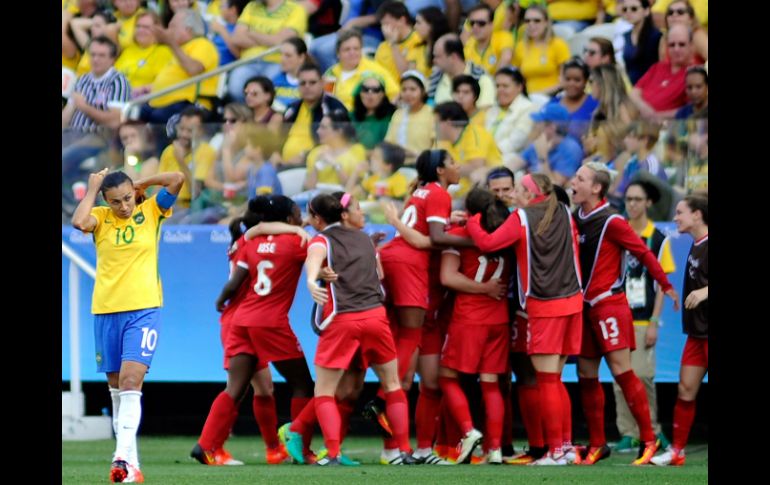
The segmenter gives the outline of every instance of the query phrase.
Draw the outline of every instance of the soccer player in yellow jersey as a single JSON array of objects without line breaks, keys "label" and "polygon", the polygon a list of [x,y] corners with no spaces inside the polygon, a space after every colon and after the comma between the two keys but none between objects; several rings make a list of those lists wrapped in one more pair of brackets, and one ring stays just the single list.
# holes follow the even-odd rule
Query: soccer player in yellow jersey
[{"label": "soccer player in yellow jersey", "polygon": [[[172,207],[185,179],[182,173],[176,172],[160,174],[133,182],[124,172],[107,173],[108,168],[89,176],[87,193],[78,206],[72,218],[72,226],[86,233],[92,233],[96,247],[97,265],[92,307],[95,318],[94,326],[97,370],[106,373],[113,406],[113,426],[117,441],[110,473],[111,482],[144,482],[139,465],[136,436],[141,416],[141,390],[144,377],[151,363],[157,343],[160,324],[159,312],[162,305],[162,291],[158,268],[158,248],[160,223],[172,213]],[[153,185],[163,186],[156,195],[144,200],[144,189]],[[94,207],[99,191],[109,207]]]}]

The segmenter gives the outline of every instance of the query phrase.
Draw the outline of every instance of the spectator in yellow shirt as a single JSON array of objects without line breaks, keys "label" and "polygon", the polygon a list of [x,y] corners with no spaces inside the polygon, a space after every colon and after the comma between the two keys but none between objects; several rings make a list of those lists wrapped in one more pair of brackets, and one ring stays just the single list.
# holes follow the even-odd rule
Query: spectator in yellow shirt
[{"label": "spectator in yellow shirt", "polygon": [[425,77],[417,71],[406,71],[402,77],[401,83],[400,106],[392,116],[385,139],[388,142],[399,145],[405,149],[409,160],[415,161],[419,154],[433,146],[435,138],[435,125],[432,107],[426,104],[427,99],[426,82]]},{"label": "spectator in yellow shirt", "polygon": [[[205,27],[202,17],[197,11],[185,9],[175,14],[168,30],[155,26],[155,35],[160,43],[168,46],[174,55],[171,61],[157,74],[151,88],[151,92],[157,92],[182,82],[190,78],[215,69],[218,65],[218,53],[213,43],[204,37]],[[154,123],[166,123],[171,116],[180,112],[189,106],[196,103],[210,111],[212,103],[204,98],[216,96],[217,77],[215,76],[194,84],[174,91],[168,94],[153,99],[140,108],[140,119]]]},{"label": "spectator in yellow shirt", "polygon": [[403,200],[408,191],[408,182],[405,176],[398,170],[403,166],[406,154],[402,147],[386,142],[382,142],[374,148],[371,154],[371,168],[372,174],[364,179],[356,192],[357,196],[373,200],[383,197],[394,199]]},{"label": "spectator in yellow shirt", "polygon": [[472,8],[468,15],[468,24],[471,30],[471,35],[465,44],[464,52],[467,60],[483,67],[489,74],[493,74],[502,67],[510,65],[513,56],[514,40],[512,34],[506,31],[495,31],[493,24],[493,10],[487,5],[482,3]]},{"label": "spectator in yellow shirt", "polygon": [[459,167],[461,177],[460,182],[460,189],[454,197],[462,197],[469,191],[473,183],[483,183],[488,167],[496,166],[502,164],[502,157],[491,135],[483,127],[470,124],[466,113],[457,102],[446,102],[435,107],[438,141],[438,148],[447,150]]},{"label": "spectator in yellow shirt", "polygon": [[112,0],[116,9],[115,15],[116,21],[108,27],[108,36],[114,40],[119,46],[119,51],[121,51],[133,43],[135,24],[138,14],[145,10],[141,7],[140,0]]},{"label": "spectator in yellow shirt", "polygon": [[[291,0],[264,0],[248,2],[239,19],[233,37],[233,44],[241,49],[240,59],[252,58],[262,54],[267,50],[280,44],[291,37],[303,37],[307,31],[308,17],[306,9]],[[281,73],[280,60],[280,52],[274,52],[246,65],[237,68],[231,71],[228,82],[228,91],[233,100],[243,102],[243,89],[246,81],[260,74],[272,80]]]},{"label": "spectator in yellow shirt", "polygon": [[469,123],[484,127],[485,125],[485,117],[486,109],[478,109],[476,105],[480,94],[480,87],[478,82],[472,76],[466,75],[461,75],[454,78],[452,82],[452,97],[454,101],[461,105],[469,119]]},{"label": "spectator in yellow shirt", "polygon": [[343,110],[335,110],[324,115],[317,131],[321,144],[309,152],[307,159],[307,171],[304,187],[311,190],[319,183],[343,186],[348,192],[358,184],[359,175],[367,170],[366,151],[364,147],[355,141],[356,134],[347,112]]},{"label": "spectator in yellow shirt", "polygon": [[[181,113],[179,121],[176,127],[176,137],[172,143],[164,149],[161,155],[158,173],[181,171],[185,177],[185,183],[178,197],[179,206],[187,208],[194,199],[201,193],[205,180],[216,157],[216,152],[209,144],[199,141],[202,132],[201,128],[204,120],[204,112],[197,107],[189,106]],[[183,215],[180,210],[179,217]]]},{"label": "spectator in yellow shirt", "polygon": [[155,35],[155,28],[160,26],[160,18],[153,11],[146,11],[138,15],[135,26],[134,43],[123,50],[115,64],[115,68],[126,76],[132,87],[133,98],[142,96],[150,92],[152,84],[159,73],[172,59],[173,55],[168,46],[159,44]]},{"label": "spectator in yellow shirt", "polygon": [[463,45],[459,37],[455,34],[446,34],[436,41],[433,50],[433,56],[434,68],[431,75],[430,82],[429,95],[434,99],[435,105],[452,100],[452,79],[462,74],[472,75],[480,84],[480,96],[477,104],[479,108],[491,106],[494,101],[495,89],[494,82],[482,67],[466,60]]},{"label": "spectator in yellow shirt", "polygon": [[424,51],[425,47],[423,41],[413,28],[409,12],[404,4],[398,1],[390,0],[382,4],[378,10],[377,15],[385,40],[379,46],[375,54],[375,60],[388,70],[393,79],[399,79],[406,70],[418,70],[427,76],[429,72]]},{"label": "spectator in yellow shirt", "polygon": [[519,67],[527,82],[528,89],[531,94],[540,93],[550,96],[556,93],[560,88],[560,66],[570,58],[570,52],[567,43],[562,39],[554,35],[553,28],[546,9],[538,5],[528,7],[524,15],[524,22],[526,27],[524,38],[518,43],[514,54],[513,65]]},{"label": "spectator in yellow shirt", "polygon": [[341,31],[338,35],[336,46],[336,50],[339,62],[333,66],[325,73],[324,78],[327,86],[327,90],[343,103],[348,110],[353,110],[353,90],[360,84],[363,73],[370,72],[380,75],[384,79],[386,95],[392,102],[396,98],[399,92],[398,84],[387,70],[377,62],[362,56],[363,41],[361,32],[355,29]]}]

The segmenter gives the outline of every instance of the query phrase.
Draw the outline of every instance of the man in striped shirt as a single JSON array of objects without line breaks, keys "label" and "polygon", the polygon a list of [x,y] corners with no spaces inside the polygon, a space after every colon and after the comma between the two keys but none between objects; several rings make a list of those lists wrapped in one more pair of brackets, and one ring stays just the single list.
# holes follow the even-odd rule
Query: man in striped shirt
[{"label": "man in striped shirt", "polygon": [[62,155],[63,209],[65,213],[70,213],[75,208],[76,203],[69,188],[73,182],[87,179],[87,172],[80,168],[82,162],[106,150],[111,133],[106,131],[119,127],[121,115],[120,105],[131,99],[131,88],[125,76],[113,68],[117,55],[117,46],[113,41],[103,35],[92,39],[89,48],[91,59],[91,71],[79,78],[76,83],[74,91],[62,112]]},{"label": "man in striped shirt", "polygon": [[116,71],[113,66],[117,56],[117,46],[108,38],[103,35],[92,40],[89,49],[91,60],[91,71],[78,79],[73,93],[67,105],[62,112],[62,128],[68,127],[78,131],[91,132],[102,126],[110,128],[117,128],[120,123],[120,103],[125,103],[130,99],[131,91],[130,85],[124,75]]}]

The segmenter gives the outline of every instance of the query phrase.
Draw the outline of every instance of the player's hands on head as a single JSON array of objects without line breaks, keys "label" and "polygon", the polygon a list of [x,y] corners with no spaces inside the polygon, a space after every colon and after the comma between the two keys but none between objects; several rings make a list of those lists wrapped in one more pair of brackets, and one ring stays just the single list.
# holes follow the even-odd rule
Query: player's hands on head
[{"label": "player's hands on head", "polygon": [[100,171],[89,175],[88,184],[88,191],[100,191],[103,181],[109,170],[109,168],[105,168]]}]

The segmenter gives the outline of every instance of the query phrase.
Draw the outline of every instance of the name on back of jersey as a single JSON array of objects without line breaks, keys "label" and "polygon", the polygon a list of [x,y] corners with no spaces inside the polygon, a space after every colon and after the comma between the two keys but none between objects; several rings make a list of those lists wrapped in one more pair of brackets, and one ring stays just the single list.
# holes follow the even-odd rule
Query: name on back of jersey
[{"label": "name on back of jersey", "polygon": [[430,193],[430,191],[422,188],[418,188],[412,195],[412,197],[418,197],[416,198],[426,199],[427,197]]},{"label": "name on back of jersey", "polygon": [[276,250],[276,243],[272,242],[263,242],[258,245],[258,247],[257,252],[261,254],[275,254]]}]

